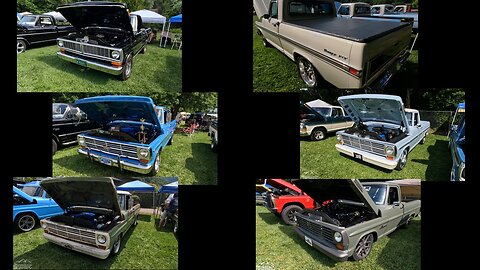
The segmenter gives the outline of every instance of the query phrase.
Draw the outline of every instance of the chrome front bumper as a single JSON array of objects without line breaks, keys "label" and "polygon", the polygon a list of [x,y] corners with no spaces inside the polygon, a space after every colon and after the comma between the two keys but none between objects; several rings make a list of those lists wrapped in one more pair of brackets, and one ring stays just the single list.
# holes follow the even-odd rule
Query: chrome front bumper
[{"label": "chrome front bumper", "polygon": [[368,163],[391,170],[395,169],[397,165],[398,161],[396,160],[388,160],[384,157],[372,154],[343,145],[339,144],[334,145],[338,151],[352,157],[355,157],[354,153],[362,155],[362,160]]},{"label": "chrome front bumper", "polygon": [[[118,159],[113,159],[109,157],[100,156],[100,155],[93,153],[86,148],[79,148],[77,153],[82,154],[88,156],[91,160],[107,165],[120,168],[122,170],[127,170],[142,174],[147,174],[152,170],[153,164],[144,164],[146,165],[133,164],[120,159],[120,157],[116,158]],[[104,164],[106,163],[101,162],[101,158],[110,160],[109,164]]]},{"label": "chrome front bumper", "polygon": [[114,67],[106,65],[96,62],[72,56],[66,54],[61,52],[57,52],[57,56],[62,59],[66,61],[68,61],[77,64],[77,59],[82,61],[86,63],[86,67],[100,71],[110,74],[114,75],[118,75],[122,74],[123,70],[123,66],[119,67]]},{"label": "chrome front bumper", "polygon": [[79,252],[98,258],[102,259],[106,259],[109,255],[110,253],[110,249],[105,250],[92,246],[76,242],[66,239],[49,234],[44,232],[43,235],[48,241],[63,247]]}]

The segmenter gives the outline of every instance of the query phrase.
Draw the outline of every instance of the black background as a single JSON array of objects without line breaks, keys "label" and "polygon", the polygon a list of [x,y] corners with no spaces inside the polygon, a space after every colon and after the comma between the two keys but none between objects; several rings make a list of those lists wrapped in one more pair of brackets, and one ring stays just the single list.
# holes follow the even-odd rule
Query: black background
[{"label": "black background", "polygon": [[[297,131],[298,94],[252,94],[252,58],[252,1],[211,1],[183,0],[183,6],[183,85],[184,91],[218,91],[221,120],[218,186],[180,186],[181,208],[179,246],[179,268],[184,269],[198,269],[215,267],[249,269],[255,269],[255,223],[254,182],[256,178],[272,177],[299,178],[299,143]],[[458,267],[465,265],[477,250],[475,235],[478,203],[474,201],[472,191],[478,190],[478,173],[476,153],[479,149],[475,124],[479,115],[477,77],[478,50],[473,38],[478,32],[474,19],[475,13],[467,13],[466,7],[475,5],[473,0],[460,3],[443,0],[430,1],[420,0],[419,79],[422,88],[466,88],[467,116],[471,125],[467,127],[468,147],[466,151],[469,170],[468,183],[435,182],[422,183],[422,268],[429,269],[441,264],[454,263]],[[8,270],[12,268],[11,203],[11,176],[50,176],[52,168],[52,158],[50,154],[51,98],[50,94],[16,93],[16,59],[13,53],[13,18],[11,25],[2,25],[3,36],[9,36],[1,41],[3,54],[2,61],[1,119],[2,165],[0,169],[0,216],[2,249],[0,260]],[[14,2],[8,1],[4,10],[13,12]]]}]

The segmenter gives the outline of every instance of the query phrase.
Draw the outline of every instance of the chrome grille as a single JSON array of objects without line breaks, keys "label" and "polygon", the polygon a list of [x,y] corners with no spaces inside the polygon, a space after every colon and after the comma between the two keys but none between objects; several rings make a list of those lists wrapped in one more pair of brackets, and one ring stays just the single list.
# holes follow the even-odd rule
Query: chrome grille
[{"label": "chrome grille", "polygon": [[121,61],[121,59],[113,59],[111,56],[111,51],[114,51],[113,50],[103,47],[89,44],[71,41],[66,40],[62,39],[64,48],[65,48],[76,53],[82,54],[99,57],[106,60],[110,60]]},{"label": "chrome grille", "polygon": [[48,232],[48,233],[56,235],[67,239],[92,245],[96,245],[95,237],[95,233],[93,232],[73,227],[56,224],[48,223],[46,223],[46,228],[45,228]]},{"label": "chrome grille", "polygon": [[318,237],[321,237],[331,243],[335,243],[334,240],[334,232],[333,230],[329,228],[313,222],[299,215],[297,215],[297,222],[299,227]]},{"label": "chrome grille", "polygon": [[108,49],[105,48],[95,47],[87,45],[83,45],[84,52],[88,54],[97,55],[99,55],[105,57],[110,58],[110,54]]},{"label": "chrome grille", "polygon": [[385,154],[384,149],[385,145],[381,143],[374,142],[370,140],[366,139],[359,138],[354,136],[349,136],[341,133],[341,137],[344,145],[350,146],[350,147],[358,149],[374,154],[384,156]]},{"label": "chrome grille", "polygon": [[102,140],[91,138],[85,137],[85,141],[87,148],[115,155],[120,156],[126,157],[134,159],[138,159],[137,152],[137,147],[118,143],[113,142],[109,142]]},{"label": "chrome grille", "polygon": [[80,44],[71,42],[68,42],[64,41],[64,47],[69,49],[81,52]]}]

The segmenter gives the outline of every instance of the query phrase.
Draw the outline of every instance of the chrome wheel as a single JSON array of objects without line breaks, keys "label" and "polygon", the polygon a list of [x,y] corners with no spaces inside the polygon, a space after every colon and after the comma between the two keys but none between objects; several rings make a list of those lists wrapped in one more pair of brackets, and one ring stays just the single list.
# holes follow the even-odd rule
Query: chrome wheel
[{"label": "chrome wheel", "polygon": [[323,131],[321,130],[316,130],[313,135],[314,139],[318,141],[321,140],[323,140],[325,136]]},{"label": "chrome wheel", "polygon": [[116,254],[119,252],[121,240],[121,236],[119,236],[117,240],[114,244],[113,249],[113,253]]},{"label": "chrome wheel", "polygon": [[312,87],[316,86],[317,82],[317,79],[316,72],[313,66],[309,61],[302,57],[300,57],[298,61],[298,67],[300,75],[302,79],[307,85],[307,86]]},{"label": "chrome wheel", "polygon": [[26,232],[32,230],[35,226],[36,222],[34,217],[30,215],[25,215],[21,217],[18,222],[18,228],[23,231]]},{"label": "chrome wheel", "polygon": [[372,247],[373,241],[373,236],[374,235],[370,234],[366,236],[365,236],[360,240],[355,249],[355,259],[360,260],[360,259],[364,259],[370,252]]},{"label": "chrome wheel", "polygon": [[26,49],[26,44],[25,42],[21,40],[17,40],[17,54],[23,53]]},{"label": "chrome wheel", "polygon": [[128,78],[130,75],[132,66],[132,62],[131,59],[126,62],[125,70],[126,68],[125,74]]},{"label": "chrome wheel", "polygon": [[155,172],[158,172],[159,171],[160,161],[160,153],[158,153],[155,161],[154,168]]}]

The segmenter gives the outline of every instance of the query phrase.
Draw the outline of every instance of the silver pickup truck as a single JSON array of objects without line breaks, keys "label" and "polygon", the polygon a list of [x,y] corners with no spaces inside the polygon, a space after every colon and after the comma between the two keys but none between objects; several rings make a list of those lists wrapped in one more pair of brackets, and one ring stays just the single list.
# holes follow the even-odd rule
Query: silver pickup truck
[{"label": "silver pickup truck", "polygon": [[44,231],[43,236],[50,242],[66,248],[105,260],[109,255],[113,256],[119,253],[123,238],[131,226],[137,224],[137,219],[140,209],[140,204],[135,204],[129,192],[123,191],[116,191],[112,178],[95,178],[74,177],[70,178],[55,178],[42,181],[40,185],[58,204],[64,210],[64,214],[41,220],[41,225]]},{"label": "silver pickup truck", "polygon": [[337,17],[334,0],[254,0],[254,7],[259,20],[256,25],[265,46],[273,46],[292,60],[296,62],[300,76],[308,87],[317,87],[322,79],[338,88],[349,89],[358,89],[368,87],[379,89],[385,87],[409,56],[408,48],[412,29],[412,23],[393,20],[371,20]]},{"label": "silver pickup truck", "polygon": [[395,169],[402,170],[406,165],[409,152],[413,150],[416,145],[424,143],[430,127],[430,122],[420,120],[420,115],[417,110],[409,109],[405,109],[402,100],[399,96],[372,94],[362,94],[358,95],[351,95],[339,97],[338,101],[344,109],[347,114],[352,118],[355,124],[352,128],[337,132],[337,141],[336,148],[339,152],[366,162],[391,170]]},{"label": "silver pickup truck", "polygon": [[391,233],[401,226],[407,227],[412,219],[420,214],[421,206],[421,201],[416,199],[403,198],[399,184],[384,182],[365,182],[361,183],[357,180],[337,179],[316,180],[312,179],[295,181],[295,185],[305,191],[321,206],[312,210],[305,209],[300,212],[296,212],[297,224],[294,228],[296,233],[302,237],[307,244],[315,248],[336,261],[344,261],[351,257],[355,260],[361,260],[368,256],[374,243],[382,237]]}]

